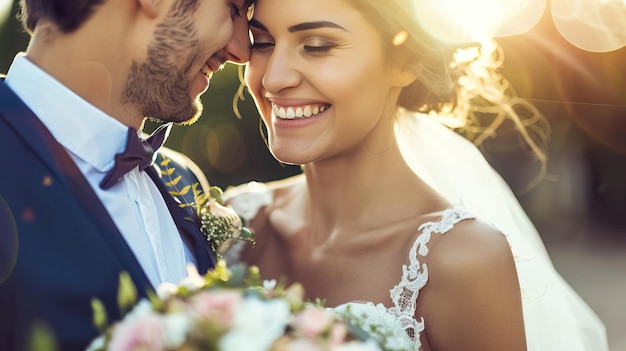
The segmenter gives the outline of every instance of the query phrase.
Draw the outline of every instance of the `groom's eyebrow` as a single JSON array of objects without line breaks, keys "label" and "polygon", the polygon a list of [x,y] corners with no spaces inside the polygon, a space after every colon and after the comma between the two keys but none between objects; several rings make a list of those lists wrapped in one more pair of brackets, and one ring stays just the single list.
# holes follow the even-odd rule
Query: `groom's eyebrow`
[{"label": "groom's eyebrow", "polygon": [[[333,22],[327,21],[316,21],[314,22],[306,22],[298,24],[288,27],[288,31],[291,33],[308,30],[323,28],[332,28],[339,29],[343,31],[349,32],[347,29]],[[250,27],[255,27],[264,31],[268,32],[267,27],[257,20],[252,18],[249,23]]]}]

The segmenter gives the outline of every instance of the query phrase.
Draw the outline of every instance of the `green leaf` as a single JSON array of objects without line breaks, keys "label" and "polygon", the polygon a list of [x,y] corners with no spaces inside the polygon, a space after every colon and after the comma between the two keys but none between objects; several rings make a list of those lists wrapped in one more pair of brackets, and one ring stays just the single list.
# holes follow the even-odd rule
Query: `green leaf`
[{"label": "green leaf", "polygon": [[158,311],[164,311],[165,307],[165,305],[163,302],[154,291],[150,290],[148,291],[147,292],[147,296],[153,308],[153,310]]},{"label": "green leaf", "polygon": [[36,323],[33,327],[30,334],[30,338],[28,342],[28,350],[33,351],[56,351],[57,347],[56,340],[53,332],[51,328],[41,323]]},{"label": "green leaf", "polygon": [[118,299],[118,305],[120,309],[121,314],[123,315],[127,312],[136,304],[138,297],[137,290],[128,272],[120,272],[119,280]]},{"label": "green leaf", "polygon": [[255,241],[255,234],[252,230],[247,227],[242,227],[240,233],[239,237],[236,239],[254,243]]},{"label": "green leaf", "polygon": [[212,198],[216,199],[217,202],[221,204],[223,203],[221,197],[223,193],[222,189],[217,186],[211,186],[209,190],[209,196]]},{"label": "green leaf", "polygon": [[97,329],[102,332],[106,331],[107,325],[107,315],[106,310],[102,302],[96,298],[91,299],[91,304],[93,312],[93,322]]},{"label": "green leaf", "polygon": [[182,178],[182,175],[179,175],[179,176],[173,179],[172,181],[168,182],[165,183],[166,186],[171,187],[176,186]]},{"label": "green leaf", "polygon": [[186,195],[189,191],[191,189],[191,185],[188,185],[184,187],[180,190],[180,195]]}]

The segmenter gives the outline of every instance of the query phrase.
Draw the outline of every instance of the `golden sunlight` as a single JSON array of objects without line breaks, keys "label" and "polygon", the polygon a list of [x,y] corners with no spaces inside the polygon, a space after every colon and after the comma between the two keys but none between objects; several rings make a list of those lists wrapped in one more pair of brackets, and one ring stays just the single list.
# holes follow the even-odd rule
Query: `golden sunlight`
[{"label": "golden sunlight", "polygon": [[539,21],[546,7],[546,0],[509,0],[505,1],[497,0],[442,0],[438,1],[413,1],[414,12],[424,27],[434,36],[447,42],[456,43],[500,36],[517,35],[527,32]]},{"label": "golden sunlight", "polygon": [[626,0],[552,0],[551,9],[554,23],[561,35],[573,45],[584,50],[595,52],[604,52],[613,51],[626,46]]}]

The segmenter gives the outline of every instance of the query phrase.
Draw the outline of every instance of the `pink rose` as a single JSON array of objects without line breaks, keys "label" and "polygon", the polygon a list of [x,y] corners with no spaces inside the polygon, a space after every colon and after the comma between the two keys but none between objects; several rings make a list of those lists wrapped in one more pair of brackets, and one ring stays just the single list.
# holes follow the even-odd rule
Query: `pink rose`
[{"label": "pink rose", "polygon": [[217,326],[219,330],[224,331],[230,329],[237,308],[241,302],[242,296],[239,291],[231,290],[220,290],[218,291],[203,291],[197,294],[192,297],[190,306],[193,310],[193,313],[197,315],[201,320],[210,322]]},{"label": "pink rose", "polygon": [[333,322],[332,314],[323,308],[309,308],[296,315],[290,324],[298,332],[305,338],[314,338],[318,337],[327,330]]},{"label": "pink rose", "polygon": [[346,325],[342,323],[334,323],[330,330],[329,337],[329,343],[331,349],[339,346],[345,342],[348,334],[348,329]]},{"label": "pink rose", "polygon": [[166,331],[166,327],[164,319],[157,315],[151,314],[147,314],[121,322],[114,330],[112,336],[108,349],[118,351],[149,350],[155,351],[166,350],[166,344],[165,339]]}]

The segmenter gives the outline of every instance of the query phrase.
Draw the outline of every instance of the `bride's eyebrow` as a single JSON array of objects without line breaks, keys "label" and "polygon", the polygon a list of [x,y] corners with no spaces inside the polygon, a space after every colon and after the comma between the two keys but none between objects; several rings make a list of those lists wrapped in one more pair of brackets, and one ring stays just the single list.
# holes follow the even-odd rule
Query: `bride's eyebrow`
[{"label": "bride's eyebrow", "polygon": [[[347,29],[333,22],[327,21],[316,21],[314,22],[306,22],[295,25],[288,27],[288,32],[292,33],[296,32],[321,28],[332,28],[339,29],[343,31],[349,32]],[[253,18],[249,20],[249,25],[262,30],[268,32],[267,27],[257,20]]]},{"label": "bride's eyebrow", "polygon": [[324,28],[332,28],[339,29],[344,31],[349,32],[347,29],[333,22],[327,21],[317,21],[313,22],[307,22],[288,27],[288,31],[292,33],[299,31],[309,30],[313,29]]}]

